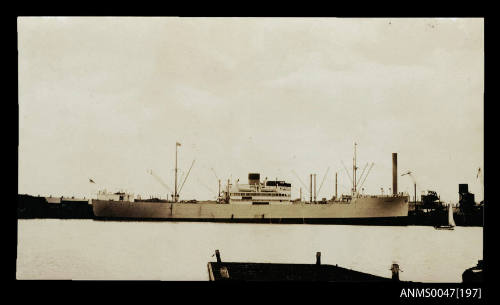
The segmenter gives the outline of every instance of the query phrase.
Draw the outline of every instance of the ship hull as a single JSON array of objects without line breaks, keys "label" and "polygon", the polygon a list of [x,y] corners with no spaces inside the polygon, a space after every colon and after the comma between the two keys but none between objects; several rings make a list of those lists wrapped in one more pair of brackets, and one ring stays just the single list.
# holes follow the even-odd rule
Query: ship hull
[{"label": "ship hull", "polygon": [[288,205],[251,205],[204,203],[193,204],[181,203],[158,203],[93,200],[92,204],[95,219],[122,220],[153,220],[223,222],[256,223],[294,223],[317,224],[351,224],[374,225],[406,225],[408,213],[408,198],[403,196],[387,197],[371,197],[367,196],[355,199],[348,203],[338,203],[316,204],[296,203]]}]

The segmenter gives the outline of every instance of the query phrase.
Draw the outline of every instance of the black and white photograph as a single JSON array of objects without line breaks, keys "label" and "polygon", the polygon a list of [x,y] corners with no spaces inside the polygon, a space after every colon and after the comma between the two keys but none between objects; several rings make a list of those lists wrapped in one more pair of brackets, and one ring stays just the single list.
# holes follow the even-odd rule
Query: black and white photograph
[{"label": "black and white photograph", "polygon": [[484,161],[484,18],[184,17],[17,17],[18,105],[18,162],[16,280],[26,280],[208,282],[292,282],[483,283]]}]

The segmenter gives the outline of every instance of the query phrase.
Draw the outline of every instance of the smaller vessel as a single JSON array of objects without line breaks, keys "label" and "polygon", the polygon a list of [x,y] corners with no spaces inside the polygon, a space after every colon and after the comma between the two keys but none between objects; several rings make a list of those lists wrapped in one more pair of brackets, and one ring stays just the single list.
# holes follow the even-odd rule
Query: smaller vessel
[{"label": "smaller vessel", "polygon": [[392,273],[392,279],[358,271],[333,265],[321,264],[321,252],[316,252],[316,264],[265,263],[239,262],[222,262],[219,250],[215,250],[215,254],[217,261],[208,263],[208,273],[210,281],[223,281],[252,282],[273,281],[292,282],[296,281],[301,282],[311,282],[315,281],[324,282],[381,282],[385,283],[394,282],[399,282],[399,264],[393,264],[391,269]]},{"label": "smaller vessel", "polygon": [[455,224],[453,217],[453,208],[451,204],[449,204],[448,207],[448,225],[443,225],[435,226],[436,229],[445,230],[454,230]]}]

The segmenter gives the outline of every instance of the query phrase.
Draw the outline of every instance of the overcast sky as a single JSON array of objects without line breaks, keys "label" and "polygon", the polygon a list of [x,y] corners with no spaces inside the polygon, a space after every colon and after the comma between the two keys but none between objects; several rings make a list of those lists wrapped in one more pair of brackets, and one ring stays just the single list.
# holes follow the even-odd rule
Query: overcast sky
[{"label": "overcast sky", "polygon": [[358,143],[358,176],[367,162],[375,162],[363,186],[365,193],[378,194],[392,187],[391,153],[398,152],[399,190],[414,193],[411,177],[399,175],[411,169],[417,184],[417,193],[428,189],[437,191],[445,201],[458,202],[458,183],[467,183],[477,199],[482,199],[482,186],[476,174],[483,161],[484,24],[482,19],[200,18],[53,18],[31,17],[18,19],[19,89],[19,192],[37,195],[94,196],[98,189],[122,189],[146,196],[171,193],[146,172],[152,169],[173,189],[176,140],[182,144],[179,150],[180,177],[197,160],[181,192],[181,199],[213,199],[217,192],[217,180],[212,168],[220,179],[239,179],[246,184],[248,172],[260,172],[262,177],[291,181],[294,199],[302,186],[292,171],[308,186],[310,173],[317,173],[317,189],[325,179],[318,197],[332,197],[334,190],[334,172],[338,173],[339,193],[348,194],[351,183],[341,162],[351,171],[354,142]]}]

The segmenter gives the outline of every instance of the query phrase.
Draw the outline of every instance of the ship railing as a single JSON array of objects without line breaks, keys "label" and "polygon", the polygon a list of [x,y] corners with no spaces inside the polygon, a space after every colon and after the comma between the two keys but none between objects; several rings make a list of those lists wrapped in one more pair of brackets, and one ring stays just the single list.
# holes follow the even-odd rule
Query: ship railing
[{"label": "ship railing", "polygon": [[404,193],[399,193],[395,195],[394,194],[390,194],[370,195],[359,196],[362,197],[379,198],[389,198],[393,197],[408,196],[408,194]]}]

